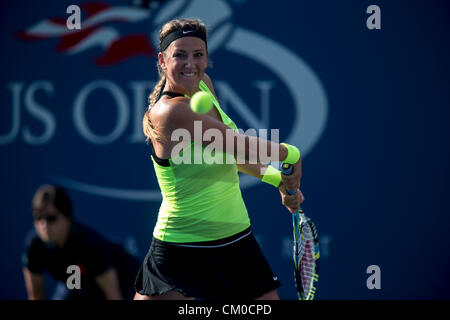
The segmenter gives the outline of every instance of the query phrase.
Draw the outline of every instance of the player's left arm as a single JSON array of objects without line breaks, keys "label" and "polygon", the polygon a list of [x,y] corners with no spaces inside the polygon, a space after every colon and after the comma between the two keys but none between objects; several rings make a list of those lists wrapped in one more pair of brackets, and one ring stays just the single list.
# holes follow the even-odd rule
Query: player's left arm
[{"label": "player's left arm", "polygon": [[[265,171],[267,167],[267,165],[260,163],[254,164],[250,164],[246,163],[244,164],[237,164],[237,167],[238,171],[249,175],[259,179],[261,180]],[[219,101],[217,96],[215,92],[213,84],[209,76],[205,73],[204,72],[203,80],[215,97],[217,101]]]},{"label": "player's left arm", "polygon": [[262,180],[264,173],[267,168],[267,165],[262,163],[252,164],[245,163],[243,164],[236,164],[238,171]]},{"label": "player's left arm", "polygon": [[[282,175],[282,181],[278,187],[282,200],[282,204],[288,208],[288,210],[293,213],[297,212],[300,205],[304,200],[304,197],[301,191],[294,195],[289,195],[286,191],[285,185],[288,179],[293,179],[301,177],[301,159],[293,166],[295,167],[294,172],[300,172],[300,177],[294,176],[288,176]],[[238,171],[249,175],[262,180],[265,172],[268,166],[267,164],[261,163],[252,164],[248,163],[244,163],[242,164],[236,164]],[[205,72],[203,80],[218,101],[217,95],[216,95],[213,84],[209,76]]]}]

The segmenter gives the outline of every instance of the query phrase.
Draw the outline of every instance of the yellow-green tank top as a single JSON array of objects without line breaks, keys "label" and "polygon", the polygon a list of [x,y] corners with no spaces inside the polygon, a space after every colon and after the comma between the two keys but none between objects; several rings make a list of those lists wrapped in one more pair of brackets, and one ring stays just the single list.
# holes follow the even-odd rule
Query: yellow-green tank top
[{"label": "yellow-green tank top", "polygon": [[[194,164],[181,163],[180,159],[189,151],[192,158],[195,152],[202,152],[205,148],[198,143],[192,141],[175,157],[168,159],[170,166],[160,166],[152,156],[153,163],[163,199],[159,210],[157,222],[154,229],[153,236],[158,239],[164,241],[178,243],[209,241],[228,237],[244,230],[250,226],[249,216],[239,186],[239,177],[234,157],[217,152],[224,159],[233,159],[233,164],[208,164],[204,161],[200,164]],[[220,114],[222,122],[233,130],[237,131],[237,126],[224,112],[206,84],[202,80],[199,84],[199,88],[210,95],[214,105]]]}]

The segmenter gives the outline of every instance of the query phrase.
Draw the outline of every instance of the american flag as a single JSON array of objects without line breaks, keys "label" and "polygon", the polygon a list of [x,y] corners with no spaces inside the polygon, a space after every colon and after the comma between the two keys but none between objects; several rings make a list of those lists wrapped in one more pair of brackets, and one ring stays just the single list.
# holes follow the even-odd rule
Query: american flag
[{"label": "american flag", "polygon": [[71,55],[76,54],[94,47],[99,46],[104,49],[103,55],[94,60],[95,64],[102,66],[110,66],[121,62],[136,55],[153,56],[155,51],[147,34],[139,33],[134,33],[125,35],[121,35],[117,28],[107,25],[108,22],[113,22],[136,23],[150,18],[151,13],[148,8],[128,6],[113,6],[103,3],[86,3],[80,6],[85,17],[81,24],[82,28],[78,30],[69,30],[66,25],[66,18],[50,18],[42,20],[23,31],[16,32],[16,36],[26,41],[35,40],[42,40],[50,38],[60,38],[56,50],[63,53]]}]

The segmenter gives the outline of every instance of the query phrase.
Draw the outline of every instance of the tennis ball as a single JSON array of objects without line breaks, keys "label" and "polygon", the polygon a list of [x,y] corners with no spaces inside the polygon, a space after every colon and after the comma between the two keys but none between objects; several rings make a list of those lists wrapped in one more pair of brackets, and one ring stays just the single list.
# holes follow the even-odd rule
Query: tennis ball
[{"label": "tennis ball", "polygon": [[198,91],[191,97],[190,101],[190,105],[191,109],[195,112],[204,114],[210,111],[212,107],[212,101],[210,97],[207,93],[202,91]]}]

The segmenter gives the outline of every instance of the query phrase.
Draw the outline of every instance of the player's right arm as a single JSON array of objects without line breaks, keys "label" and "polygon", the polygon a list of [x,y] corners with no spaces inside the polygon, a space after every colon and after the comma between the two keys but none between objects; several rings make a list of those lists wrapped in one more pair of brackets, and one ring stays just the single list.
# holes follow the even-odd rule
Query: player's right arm
[{"label": "player's right arm", "polygon": [[44,300],[45,298],[44,281],[44,276],[43,274],[39,274],[33,273],[26,267],[24,267],[23,270],[25,283],[29,301],[30,300]]},{"label": "player's right arm", "polygon": [[[300,181],[301,177],[302,170],[301,165],[301,159],[294,165],[292,174],[290,176],[282,175],[282,180],[283,182],[279,189],[282,196],[282,200],[283,204],[291,204],[294,197],[289,196],[285,191],[284,186],[296,186],[297,181]],[[239,171],[257,178],[262,179],[264,173],[267,167],[264,163],[259,162],[255,164],[253,163],[238,163],[237,167]],[[203,80],[215,97],[217,101],[219,100],[215,92],[214,87],[212,81],[209,76],[205,72]],[[303,201],[303,195],[300,196],[301,201]]]},{"label": "player's right arm", "polygon": [[[206,132],[210,133],[214,132],[213,136],[220,138],[212,140],[217,150],[233,155],[236,160],[245,161],[253,160],[257,162],[261,162],[260,155],[256,146],[264,143],[267,150],[264,161],[277,161],[284,160],[287,156],[287,149],[283,146],[277,143],[257,137],[246,135],[236,132],[218,120],[206,114],[195,113],[190,109],[188,98],[174,98],[167,101],[160,101],[161,105],[155,110],[152,121],[154,121],[156,127],[160,129],[165,137],[169,140],[166,144],[171,150],[179,141],[171,138],[176,136],[180,129],[189,135],[191,139],[208,146],[212,142],[204,138]],[[292,189],[296,189],[300,186],[296,186],[292,186]]]}]

